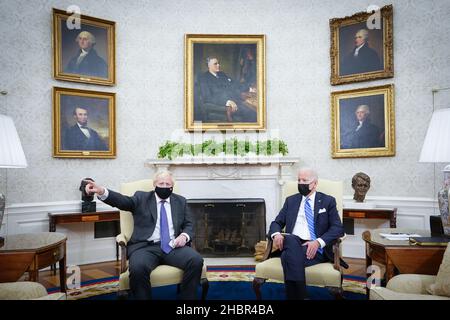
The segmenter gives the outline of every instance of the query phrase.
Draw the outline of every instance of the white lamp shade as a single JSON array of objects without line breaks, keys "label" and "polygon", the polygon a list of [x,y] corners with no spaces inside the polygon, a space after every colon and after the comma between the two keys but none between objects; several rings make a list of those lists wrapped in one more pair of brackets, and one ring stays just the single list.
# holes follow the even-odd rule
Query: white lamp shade
[{"label": "white lamp shade", "polygon": [[27,163],[20,140],[13,121],[10,117],[4,115],[0,115],[0,168],[22,168],[27,167]]},{"label": "white lamp shade", "polygon": [[422,149],[419,162],[450,162],[450,108],[445,108],[434,111],[428,129]]}]

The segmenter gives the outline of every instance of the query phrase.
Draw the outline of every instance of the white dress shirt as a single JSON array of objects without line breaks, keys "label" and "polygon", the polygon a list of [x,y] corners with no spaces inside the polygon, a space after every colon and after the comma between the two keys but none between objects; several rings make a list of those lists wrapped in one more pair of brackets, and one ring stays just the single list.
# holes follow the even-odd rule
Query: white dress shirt
[{"label": "white dress shirt", "polygon": [[84,50],[85,49],[81,49],[81,52],[78,58],[77,59],[76,65],[78,66],[83,60],[85,57],[89,52]]},{"label": "white dress shirt", "polygon": [[354,57],[357,57],[359,53],[359,51],[365,44],[364,42],[363,44],[356,48],[354,53]]},{"label": "white dress shirt", "polygon": [[[296,235],[303,240],[311,240],[311,236],[309,231],[308,224],[305,213],[305,209],[306,197],[303,195],[297,216],[296,222],[292,232],[293,235]],[[311,196],[309,196],[310,201],[310,205],[313,213],[314,213],[314,205],[316,193],[315,191]],[[315,239],[320,243],[321,248],[325,247],[325,242],[320,238]],[[271,235],[272,239],[276,234],[279,234],[279,231]]]},{"label": "white dress shirt", "polygon": [[[152,235],[146,240],[150,241],[160,241],[160,219],[161,203],[162,199],[155,193],[156,200],[157,206],[157,219],[154,231]],[[174,229],[173,224],[172,218],[170,201],[170,197],[165,200],[164,207],[166,211],[168,222],[169,229],[169,233],[171,241],[175,239]],[[103,195],[98,195],[98,198],[103,201],[108,198],[109,192],[106,187]],[[185,236],[188,243],[190,240],[190,236],[186,233],[180,233]]]},{"label": "white dress shirt", "polygon": [[78,125],[80,129],[83,133],[89,140],[90,137],[90,133],[88,129],[86,128],[82,128],[82,125],[77,122],[77,126]]},{"label": "white dress shirt", "polygon": [[359,121],[359,125],[357,127],[355,131],[357,131],[362,127],[363,123],[363,121]]},{"label": "white dress shirt", "polygon": [[[160,241],[160,218],[161,204],[163,200],[158,196],[155,191],[156,202],[157,204],[157,219],[154,231],[150,238],[148,238],[148,241]],[[169,231],[170,238],[171,240],[175,239],[174,232],[174,230],[172,218],[170,201],[170,197],[164,200],[164,205],[167,216]]]}]

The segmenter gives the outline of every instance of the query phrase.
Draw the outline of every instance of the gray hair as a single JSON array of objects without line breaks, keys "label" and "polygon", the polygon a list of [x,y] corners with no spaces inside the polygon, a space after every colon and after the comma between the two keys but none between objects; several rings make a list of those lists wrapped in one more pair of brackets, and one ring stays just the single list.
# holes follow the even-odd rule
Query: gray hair
[{"label": "gray hair", "polygon": [[175,183],[172,172],[166,169],[160,169],[154,174],[153,181],[154,185],[156,185],[157,181],[162,178],[170,177],[174,185]]},{"label": "gray hair", "polygon": [[88,38],[88,39],[92,46],[93,45],[96,43],[96,39],[94,35],[87,31],[83,31],[79,33],[76,39],[76,41],[78,41],[80,37],[84,37]]},{"label": "gray hair", "polygon": [[366,42],[368,40],[369,34],[368,30],[366,29],[360,29],[356,34],[356,35],[360,34]]},{"label": "gray hair", "polygon": [[314,181],[318,181],[318,175],[316,171],[312,168],[308,167],[301,167],[298,172],[299,175],[301,171],[302,172],[308,172],[311,178],[313,178]]},{"label": "gray hair", "polygon": [[367,105],[359,105],[356,110],[355,112],[358,112],[360,110],[364,111],[367,115],[368,114],[370,113],[369,106]]}]

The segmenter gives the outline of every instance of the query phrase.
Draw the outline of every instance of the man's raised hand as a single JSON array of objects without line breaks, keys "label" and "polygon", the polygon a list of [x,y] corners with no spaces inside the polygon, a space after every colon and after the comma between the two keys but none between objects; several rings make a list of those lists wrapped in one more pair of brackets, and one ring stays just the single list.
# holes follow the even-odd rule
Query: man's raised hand
[{"label": "man's raised hand", "polygon": [[92,195],[96,193],[99,195],[103,195],[105,191],[104,187],[101,186],[92,181],[88,180],[82,180],[85,181],[87,184],[85,190],[88,195]]}]

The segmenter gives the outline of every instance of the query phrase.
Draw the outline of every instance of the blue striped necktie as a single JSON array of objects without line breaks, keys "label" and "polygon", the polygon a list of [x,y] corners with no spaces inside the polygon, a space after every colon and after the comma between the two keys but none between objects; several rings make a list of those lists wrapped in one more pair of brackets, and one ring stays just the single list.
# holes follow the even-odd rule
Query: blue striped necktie
[{"label": "blue striped necktie", "polygon": [[172,247],[169,245],[170,239],[168,220],[164,204],[165,204],[166,200],[162,200],[161,202],[160,213],[160,232],[161,248],[163,252],[167,254],[168,253],[172,250]]},{"label": "blue striped necktie", "polygon": [[[313,241],[317,239],[314,228],[314,216],[310,203],[309,204],[310,199],[311,198],[307,197],[305,203],[305,214],[308,225],[308,227],[310,234],[311,240]],[[323,253],[323,249],[320,247],[319,246],[318,252]]]}]

